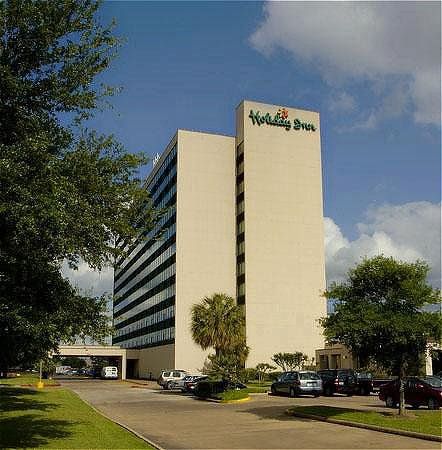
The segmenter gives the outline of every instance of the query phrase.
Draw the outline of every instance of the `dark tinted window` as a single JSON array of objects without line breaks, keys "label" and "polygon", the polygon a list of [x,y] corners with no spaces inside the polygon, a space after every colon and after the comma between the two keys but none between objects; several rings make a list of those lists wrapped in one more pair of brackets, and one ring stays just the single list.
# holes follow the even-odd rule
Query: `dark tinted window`
[{"label": "dark tinted window", "polygon": [[295,372],[291,372],[287,374],[286,379],[287,380],[297,380],[298,378],[298,374]]},{"label": "dark tinted window", "polygon": [[423,377],[423,381],[433,387],[440,388],[442,387],[442,380],[440,377],[432,376],[428,376],[424,378]]},{"label": "dark tinted window", "polygon": [[335,376],[335,375],[334,371],[322,371],[317,373],[321,376],[319,377],[330,378],[334,378]]},{"label": "dark tinted window", "polygon": [[320,376],[314,372],[307,372],[303,373],[299,373],[299,378],[302,380],[316,380],[320,379]]}]

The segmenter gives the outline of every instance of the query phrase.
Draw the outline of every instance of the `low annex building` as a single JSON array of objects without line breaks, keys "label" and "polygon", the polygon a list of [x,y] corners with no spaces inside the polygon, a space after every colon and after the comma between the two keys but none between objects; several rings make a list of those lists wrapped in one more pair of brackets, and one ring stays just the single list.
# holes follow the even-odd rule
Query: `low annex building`
[{"label": "low annex building", "polygon": [[320,124],[319,114],[315,112],[248,101],[244,101],[236,108],[236,136],[228,136],[179,129],[156,161],[146,183],[155,207],[168,208],[168,212],[145,240],[134,242],[126,259],[120,261],[115,271],[113,317],[116,333],[112,343],[128,349],[138,349],[139,358],[130,369],[131,375],[142,377],[157,376],[162,369],[184,369],[190,372],[199,372],[207,355],[193,342],[190,329],[190,308],[204,297],[220,292],[234,297],[245,310],[247,343],[251,349],[246,365],[252,367],[261,362],[269,362],[273,353],[301,351],[313,358],[316,349],[324,346],[318,319],[326,315],[326,302],[322,295],[325,289]]}]

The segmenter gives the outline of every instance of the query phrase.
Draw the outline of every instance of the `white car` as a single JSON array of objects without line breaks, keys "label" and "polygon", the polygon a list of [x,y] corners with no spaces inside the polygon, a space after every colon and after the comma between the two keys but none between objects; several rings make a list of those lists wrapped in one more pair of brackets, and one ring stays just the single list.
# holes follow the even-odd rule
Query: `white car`
[{"label": "white car", "polygon": [[180,370],[166,370],[162,371],[160,376],[158,379],[158,384],[164,388],[162,389],[172,389],[175,382],[179,382],[184,379],[187,375],[186,371]]}]

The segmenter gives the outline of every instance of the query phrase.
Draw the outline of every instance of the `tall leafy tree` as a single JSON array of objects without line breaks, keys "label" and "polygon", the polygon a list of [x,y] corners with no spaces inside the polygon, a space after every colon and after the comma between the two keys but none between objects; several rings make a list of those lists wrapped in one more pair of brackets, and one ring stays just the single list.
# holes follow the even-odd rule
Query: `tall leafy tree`
[{"label": "tall leafy tree", "polygon": [[287,353],[288,352],[282,353],[281,352],[276,354],[272,356],[272,361],[280,367],[284,371],[289,371],[299,369],[304,365],[304,363],[308,361],[308,356],[301,352]]},{"label": "tall leafy tree", "polygon": [[96,270],[113,263],[124,251],[124,245],[114,246],[117,241],[123,244],[154,225],[159,218],[137,176],[139,166],[145,162],[144,156],[127,153],[112,136],[104,136],[87,129],[84,121],[106,105],[106,98],[116,92],[114,88],[100,84],[96,79],[109,65],[116,54],[120,41],[112,34],[112,26],[102,26],[96,18],[99,4],[92,0],[5,0],[0,3],[0,339],[2,346],[0,369],[13,365],[29,363],[56,349],[59,341],[69,339],[78,334],[87,334],[99,338],[108,332],[105,314],[105,298],[95,299],[79,293],[60,274],[60,263],[66,259],[74,269],[82,259]]},{"label": "tall leafy tree", "polygon": [[270,371],[274,370],[277,368],[267,363],[260,363],[256,365],[256,371],[258,375],[258,379],[259,383],[262,383],[264,379]]},{"label": "tall leafy tree", "polygon": [[347,281],[333,284],[326,293],[327,298],[336,299],[336,308],[334,313],[328,317],[321,319],[327,341],[342,343],[365,364],[372,362],[400,378],[400,414],[404,414],[404,376],[416,374],[429,342],[441,339],[441,314],[437,312],[429,312],[422,309],[425,305],[437,303],[440,299],[440,293],[425,282],[430,268],[425,262],[405,263],[383,255],[364,260],[357,266],[349,271]]},{"label": "tall leafy tree", "polygon": [[194,341],[204,350],[211,348],[215,349],[215,354],[209,356],[209,366],[206,371],[211,375],[217,375],[227,379],[235,379],[239,378],[240,372],[244,365],[250,349],[246,346],[245,331],[245,320],[242,308],[236,304],[235,300],[231,297],[221,293],[216,293],[210,297],[206,297],[198,304],[193,305],[191,313],[191,330]]}]

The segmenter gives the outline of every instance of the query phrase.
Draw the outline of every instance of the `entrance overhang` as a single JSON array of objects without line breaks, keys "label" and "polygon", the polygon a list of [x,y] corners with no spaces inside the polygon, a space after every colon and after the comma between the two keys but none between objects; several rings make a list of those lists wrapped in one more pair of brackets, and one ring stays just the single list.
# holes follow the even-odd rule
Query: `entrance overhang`
[{"label": "entrance overhang", "polygon": [[[108,357],[121,358],[121,378],[122,380],[126,379],[127,354],[128,350],[117,346],[89,345],[60,345],[58,355],[63,356],[90,357]],[[133,351],[129,350],[131,353],[129,358],[134,359]]]}]

